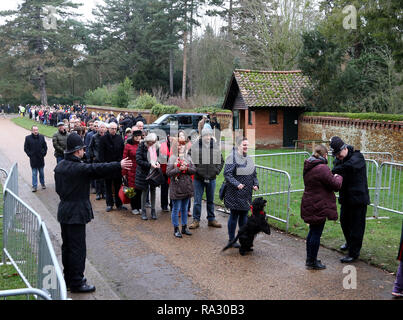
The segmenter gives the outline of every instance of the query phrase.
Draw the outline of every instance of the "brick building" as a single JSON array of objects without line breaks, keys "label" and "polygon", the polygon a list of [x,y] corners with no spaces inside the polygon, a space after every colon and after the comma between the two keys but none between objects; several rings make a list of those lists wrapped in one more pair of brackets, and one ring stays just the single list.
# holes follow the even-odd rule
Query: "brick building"
[{"label": "brick building", "polygon": [[300,70],[292,71],[266,71],[242,70],[236,69],[233,74],[227,90],[226,96],[223,104],[223,108],[232,110],[233,116],[233,130],[242,130],[244,135],[247,136],[251,143],[255,143],[257,148],[270,148],[287,147],[295,145],[293,141],[298,139],[298,117],[305,109],[304,98],[301,91],[302,88],[309,86],[309,80]]}]

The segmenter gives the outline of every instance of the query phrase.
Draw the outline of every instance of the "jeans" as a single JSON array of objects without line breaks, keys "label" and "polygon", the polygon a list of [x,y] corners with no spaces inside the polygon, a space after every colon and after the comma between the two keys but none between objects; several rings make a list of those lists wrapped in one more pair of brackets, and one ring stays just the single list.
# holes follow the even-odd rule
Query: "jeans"
[{"label": "jeans", "polygon": [[190,199],[191,198],[185,198],[187,199],[172,200],[173,205],[172,209],[171,220],[172,218],[172,223],[174,227],[178,227],[179,225],[179,220],[178,215],[180,211],[181,213],[181,224],[182,226],[187,225],[187,211]]},{"label": "jeans", "polygon": [[193,219],[200,222],[201,215],[201,211],[202,197],[205,189],[206,190],[207,206],[207,221],[211,221],[215,220],[214,207],[214,197],[216,184],[216,180],[210,180],[209,183],[205,183],[205,182],[194,178],[194,196],[193,215]]},{"label": "jeans", "polygon": [[320,245],[320,240],[325,224],[325,222],[324,222],[320,224],[310,224],[309,228],[309,232],[306,240],[307,260],[313,262],[317,259],[317,257]]},{"label": "jeans", "polygon": [[229,241],[231,241],[235,238],[235,234],[237,223],[238,223],[239,228],[246,224],[248,217],[248,211],[242,210],[235,210],[231,209],[230,215],[228,221],[228,229]]},{"label": "jeans", "polygon": [[401,261],[399,265],[396,277],[396,282],[395,280],[393,292],[400,293],[402,293],[403,291],[403,261]]},{"label": "jeans", "polygon": [[39,179],[42,186],[46,185],[45,184],[44,177],[44,167],[40,168],[32,168],[32,186],[37,189],[38,183],[37,179],[38,173],[39,170]]}]

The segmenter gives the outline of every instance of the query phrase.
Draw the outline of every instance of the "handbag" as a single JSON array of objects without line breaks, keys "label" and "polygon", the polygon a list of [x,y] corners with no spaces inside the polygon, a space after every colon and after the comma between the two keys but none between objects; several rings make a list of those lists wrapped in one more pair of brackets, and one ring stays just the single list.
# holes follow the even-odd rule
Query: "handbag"
[{"label": "handbag", "polygon": [[159,168],[154,168],[149,174],[146,178],[146,180],[151,187],[157,187],[165,183],[165,179],[161,169]]},{"label": "handbag", "polygon": [[133,188],[128,187],[128,182],[126,178],[124,177],[122,177],[122,184],[119,190],[118,195],[123,204],[129,204],[131,201],[131,197],[132,199],[135,195],[136,194]]}]

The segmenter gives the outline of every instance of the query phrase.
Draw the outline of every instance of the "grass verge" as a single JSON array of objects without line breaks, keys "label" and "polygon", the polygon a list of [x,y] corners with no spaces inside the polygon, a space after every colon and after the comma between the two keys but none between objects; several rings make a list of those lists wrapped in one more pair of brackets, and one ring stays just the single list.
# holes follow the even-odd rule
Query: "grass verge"
[{"label": "grass verge", "polygon": [[53,134],[57,131],[57,128],[55,127],[43,125],[35,121],[31,120],[28,118],[15,117],[17,118],[12,118],[11,121],[15,123],[15,124],[24,128],[28,130],[31,130],[32,126],[35,125],[39,128],[39,133],[47,137],[52,138]]},{"label": "grass verge", "polygon": [[[4,265],[0,267],[0,290],[6,290],[15,289],[26,288],[26,286],[17,272],[15,268],[11,265]],[[3,220],[4,219],[0,218],[0,248],[3,248]],[[4,214],[3,213],[3,193],[1,183],[0,186],[0,215]],[[13,297],[8,297],[7,300],[26,300],[26,296],[15,296]]]}]

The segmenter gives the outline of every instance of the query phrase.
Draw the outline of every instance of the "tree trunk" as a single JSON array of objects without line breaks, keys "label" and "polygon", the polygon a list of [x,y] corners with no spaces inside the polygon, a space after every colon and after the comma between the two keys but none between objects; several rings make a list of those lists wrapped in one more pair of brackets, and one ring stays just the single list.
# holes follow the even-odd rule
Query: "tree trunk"
[{"label": "tree trunk", "polygon": [[232,22],[233,6],[233,0],[230,0],[228,15],[228,33],[229,39],[232,39]]},{"label": "tree trunk", "polygon": [[46,88],[46,78],[41,65],[40,67],[39,65],[38,70],[40,72],[39,83],[40,94],[41,102],[42,105],[47,106],[48,104]]},{"label": "tree trunk", "polygon": [[169,79],[170,91],[170,95],[173,96],[174,92],[174,57],[173,50],[171,47],[169,54]]},{"label": "tree trunk", "polygon": [[183,40],[184,41],[183,48],[183,70],[182,89],[182,99],[186,99],[187,80],[187,31],[184,31]]},{"label": "tree trunk", "polygon": [[194,8],[194,1],[192,0],[191,3],[191,13],[190,28],[189,47],[189,63],[188,67],[189,81],[189,96],[192,96],[193,94],[193,75],[192,52],[193,29],[193,22],[194,10],[197,10],[197,8]]}]

